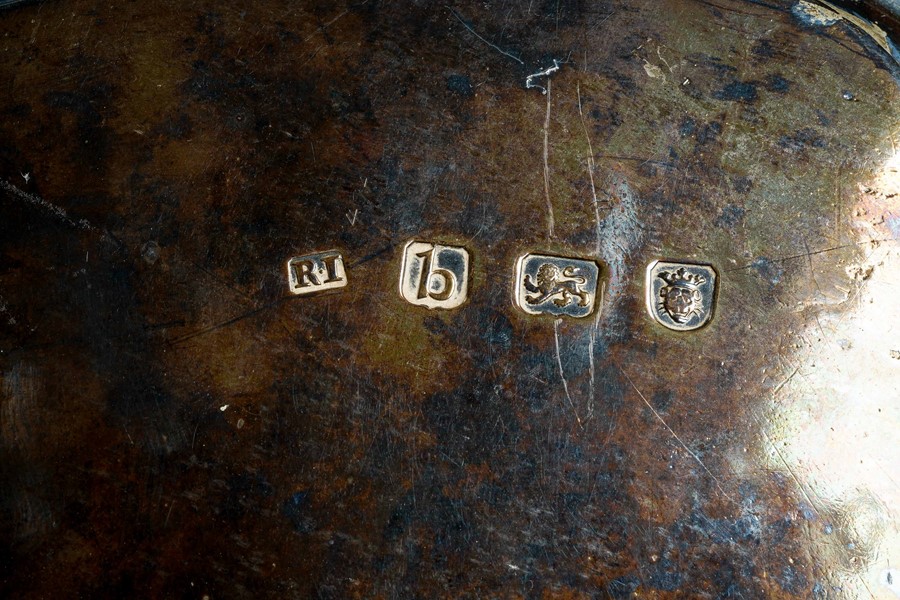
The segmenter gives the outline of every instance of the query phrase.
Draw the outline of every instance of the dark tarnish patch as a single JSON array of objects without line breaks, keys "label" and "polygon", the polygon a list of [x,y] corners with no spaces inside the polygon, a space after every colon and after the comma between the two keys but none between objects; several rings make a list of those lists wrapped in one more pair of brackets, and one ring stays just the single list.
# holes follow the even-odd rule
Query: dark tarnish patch
[{"label": "dark tarnish patch", "polygon": [[741,223],[746,212],[744,208],[740,206],[732,204],[729,204],[724,207],[715,221],[715,226],[722,227],[729,229],[733,229],[737,225]]},{"label": "dark tarnish patch", "polygon": [[718,544],[751,544],[760,543],[762,536],[762,527],[760,519],[755,515],[746,515],[736,519],[713,519],[698,511],[691,515],[690,522],[691,526],[706,535],[711,542]]},{"label": "dark tarnish patch", "polygon": [[766,89],[772,92],[783,94],[789,91],[791,86],[789,81],[780,75],[774,74],[769,76],[765,80],[764,85]]},{"label": "dark tarnish patch", "polygon": [[447,89],[463,97],[468,98],[472,97],[474,94],[474,89],[468,76],[457,74],[452,74],[447,77]]},{"label": "dark tarnish patch", "polygon": [[438,558],[436,566],[446,568],[441,562],[451,556],[463,555],[470,544],[472,539],[474,522],[470,517],[471,510],[465,501],[457,498],[451,498],[444,494],[436,487],[427,487],[426,492],[426,500],[425,505],[421,511],[423,520],[427,523],[431,531],[435,554]]},{"label": "dark tarnish patch", "polygon": [[675,591],[681,587],[683,578],[677,564],[670,559],[663,558],[648,568],[649,574],[647,580],[648,585],[653,588],[663,591]]},{"label": "dark tarnish patch", "polygon": [[712,96],[716,99],[721,100],[748,103],[754,103],[757,99],[757,88],[758,82],[754,81],[740,81],[736,80],[729,83],[717,91],[713,92]]},{"label": "dark tarnish patch", "polygon": [[819,149],[827,147],[827,142],[819,135],[817,131],[811,128],[804,128],[796,131],[793,135],[784,135],[779,138],[778,145],[784,150],[791,153],[796,153],[811,148]]},{"label": "dark tarnish patch", "polygon": [[221,78],[215,76],[212,68],[204,60],[196,60],[193,64],[193,73],[190,79],[184,83],[184,90],[186,94],[193,96],[202,101],[211,102],[216,102],[220,100],[227,91],[227,86]]},{"label": "dark tarnish patch", "polygon": [[501,312],[491,309],[486,316],[485,321],[488,325],[481,334],[481,339],[488,344],[492,354],[496,351],[503,353],[507,352],[511,349],[513,341],[513,330],[509,319]]},{"label": "dark tarnish patch", "polygon": [[765,39],[763,40],[758,40],[751,48],[751,54],[758,59],[767,60],[776,56],[777,54],[776,50],[774,49],[770,40]]},{"label": "dark tarnish patch", "polygon": [[710,69],[718,76],[723,78],[727,76],[732,76],[738,70],[735,66],[725,63],[721,58],[704,54],[696,54],[688,56],[688,60],[706,68]]},{"label": "dark tarnish patch", "polygon": [[2,109],[2,115],[6,117],[15,118],[24,118],[29,116],[34,112],[32,107],[29,103],[21,102],[23,103],[14,104],[8,107]]},{"label": "dark tarnish patch", "polygon": [[735,191],[739,193],[744,194],[748,193],[753,187],[753,181],[750,177],[742,176],[732,178],[732,184]]},{"label": "dark tarnish patch", "polygon": [[619,126],[622,124],[622,119],[619,113],[613,108],[603,108],[595,107],[590,110],[589,115],[594,122],[593,127],[594,132],[599,135],[604,139],[608,140]]},{"label": "dark tarnish patch", "polygon": [[657,411],[664,414],[670,406],[674,397],[674,394],[672,390],[658,390],[651,396],[651,403]]},{"label": "dark tarnish patch", "polygon": [[718,138],[722,130],[722,123],[714,121],[701,127],[697,132],[696,138],[699,145],[704,145],[708,143],[715,142]]},{"label": "dark tarnish patch", "polygon": [[740,599],[744,598],[748,599],[752,598],[761,597],[757,590],[748,590],[741,585],[741,580],[750,580],[753,576],[753,571],[750,565],[744,564],[739,567],[735,566],[731,561],[727,561],[716,570],[712,578],[713,582],[721,592],[717,598],[727,599],[729,598]]},{"label": "dark tarnish patch", "polygon": [[50,91],[45,94],[44,100],[48,107],[65,109],[76,114],[78,118],[79,128],[84,130],[82,135],[86,135],[91,129],[97,127],[101,121],[101,117],[96,107],[96,103],[98,99],[106,97],[111,91],[107,88],[92,89],[88,93],[63,91]]},{"label": "dark tarnish patch", "polygon": [[[492,402],[493,389],[474,388],[464,392],[456,391],[452,393],[437,393],[428,398],[424,404],[427,431],[433,432],[437,442],[437,448],[447,456],[464,464],[477,464],[488,459],[495,454],[496,448],[503,447],[514,434],[516,418],[509,408]],[[499,418],[510,425],[497,433],[494,442],[486,445],[480,441],[485,433],[494,431],[493,425]]]},{"label": "dark tarnish patch", "polygon": [[291,523],[295,531],[299,533],[308,533],[315,530],[315,522],[310,514],[309,491],[298,491],[293,494],[286,500],[282,506],[282,513]]},{"label": "dark tarnish patch", "polygon": [[788,537],[791,530],[794,526],[793,519],[786,517],[778,520],[770,526],[769,531],[771,542],[774,545],[778,545],[785,541],[785,538]]},{"label": "dark tarnish patch", "polygon": [[[622,93],[628,94],[636,92],[639,88],[637,84],[633,78],[626,74],[623,70],[617,69],[607,65],[602,65],[600,71],[603,76],[612,80],[618,85],[619,89]],[[637,44],[641,43],[639,40]]]},{"label": "dark tarnish patch", "polygon": [[610,581],[606,586],[606,590],[610,597],[616,600],[622,600],[631,597],[640,585],[641,581],[636,574],[629,574]]},{"label": "dark tarnish patch", "polygon": [[160,135],[172,140],[180,140],[188,138],[191,134],[193,130],[193,126],[190,118],[186,114],[182,114],[175,117],[168,118],[152,129],[152,135]]},{"label": "dark tarnish patch", "polygon": [[692,135],[696,130],[697,126],[696,121],[690,117],[685,117],[681,122],[679,126],[679,133],[681,137],[688,137]]},{"label": "dark tarnish patch", "polygon": [[384,527],[383,535],[387,540],[391,541],[395,540],[401,536],[407,531],[414,519],[415,513],[415,495],[413,491],[408,491],[395,505]]},{"label": "dark tarnish patch", "polygon": [[355,115],[361,116],[365,119],[371,121],[375,119],[371,99],[368,95],[365,89],[360,88],[353,91],[349,91],[340,89],[331,89],[329,96],[331,107],[336,113],[339,119],[348,120]]},{"label": "dark tarnish patch", "polygon": [[758,257],[750,265],[756,273],[765,280],[769,282],[772,286],[779,284],[784,274],[784,270],[781,265],[764,257]]},{"label": "dark tarnish patch", "polygon": [[801,596],[808,586],[808,579],[803,573],[791,565],[786,565],[781,572],[776,578],[781,588],[785,591],[796,596]]},{"label": "dark tarnish patch", "polygon": [[219,507],[219,514],[227,520],[239,520],[249,512],[255,513],[259,512],[258,499],[270,496],[273,492],[272,487],[261,474],[242,473],[228,478],[226,485],[226,494]]},{"label": "dark tarnish patch", "polygon": [[71,160],[85,169],[94,170],[106,168],[111,145],[114,141],[111,136],[111,132],[106,126],[105,120],[111,113],[109,106],[115,89],[110,85],[101,83],[81,87],[78,91],[52,91],[44,93],[44,102],[49,108],[68,111],[76,116],[76,135],[81,143],[71,155]]}]

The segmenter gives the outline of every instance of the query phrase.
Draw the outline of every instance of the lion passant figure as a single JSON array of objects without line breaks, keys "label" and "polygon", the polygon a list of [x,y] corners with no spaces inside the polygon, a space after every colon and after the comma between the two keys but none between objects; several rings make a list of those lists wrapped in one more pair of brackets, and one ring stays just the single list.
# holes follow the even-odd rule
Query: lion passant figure
[{"label": "lion passant figure", "polygon": [[526,295],[525,300],[532,305],[541,304],[552,298],[554,304],[560,307],[568,306],[574,299],[578,297],[578,306],[586,306],[588,302],[588,294],[577,287],[587,282],[583,276],[577,275],[576,269],[571,266],[561,269],[556,265],[549,263],[544,263],[539,268],[536,274],[536,283],[526,274],[524,284],[525,289],[535,295]]}]

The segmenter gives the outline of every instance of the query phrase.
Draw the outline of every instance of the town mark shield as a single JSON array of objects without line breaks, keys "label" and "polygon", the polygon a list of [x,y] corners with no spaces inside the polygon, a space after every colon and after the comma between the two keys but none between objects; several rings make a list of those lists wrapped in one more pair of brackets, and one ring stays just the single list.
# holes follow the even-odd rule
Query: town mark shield
[{"label": "town mark shield", "polygon": [[712,316],[716,289],[716,272],[711,265],[655,261],[649,265],[647,270],[646,293],[647,309],[655,321],[672,330],[685,331],[697,329],[709,322]]},{"label": "town mark shield", "polygon": [[594,261],[547,255],[527,254],[518,259],[516,269],[516,282],[515,301],[517,306],[526,313],[534,315],[544,314],[580,318],[590,315],[594,311],[599,273],[599,265]]}]

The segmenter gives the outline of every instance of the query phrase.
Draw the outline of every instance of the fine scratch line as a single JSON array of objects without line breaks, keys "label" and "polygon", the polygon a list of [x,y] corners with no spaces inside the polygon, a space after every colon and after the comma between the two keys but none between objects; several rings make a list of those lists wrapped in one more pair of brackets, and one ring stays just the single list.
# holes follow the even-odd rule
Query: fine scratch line
[{"label": "fine scratch line", "polygon": [[0,180],[0,187],[9,193],[28,203],[41,209],[57,218],[57,219],[74,228],[90,231],[94,229],[87,220],[76,221],[70,217],[68,213],[62,208],[36,195],[24,191],[4,180]]},{"label": "fine scratch line", "polygon": [[547,100],[547,104],[545,121],[544,126],[544,146],[543,150],[544,172],[544,186],[548,217],[548,224],[549,238],[554,238],[554,217],[552,204],[550,198],[549,181],[549,134],[551,106],[550,82],[548,79],[546,92]]},{"label": "fine scratch line", "polygon": [[[309,40],[320,32],[328,38],[327,29],[332,25],[345,16],[349,13],[349,10],[344,10],[336,16],[316,29],[316,31],[311,34],[304,39],[301,43],[305,44]],[[369,1],[367,0],[361,4],[364,5]]]},{"label": "fine scratch line", "polygon": [[[813,256],[843,249],[850,248],[873,243],[894,242],[898,241],[897,238],[890,237],[890,238],[871,239],[854,243],[839,245],[831,247],[778,258],[770,259],[770,262],[783,262],[803,258],[807,258]],[[724,270],[727,272],[733,272],[753,268],[757,263],[751,263],[740,266]]]},{"label": "fine scratch line", "polygon": [[754,415],[753,417],[767,442],[793,480],[809,505],[819,514],[822,514],[817,505],[812,499],[801,482],[780,451],[772,441],[759,419]]},{"label": "fine scratch line", "polygon": [[799,371],[799,367],[796,367],[790,375],[780,383],[776,387],[773,392],[773,397],[777,395],[780,390],[789,382],[793,379],[793,378]]},{"label": "fine scratch line", "polygon": [[590,378],[589,385],[590,396],[588,406],[588,414],[586,419],[590,419],[593,415],[593,411],[595,391],[595,381],[594,348],[596,332],[595,328],[591,327],[589,331],[588,349],[589,369]]},{"label": "fine scratch line", "polygon": [[558,366],[565,394],[568,402],[579,425],[583,428],[582,422],[573,403],[565,376],[561,359],[561,356],[559,340],[559,326],[562,321],[562,318],[557,318],[554,322],[554,332],[556,356]]},{"label": "fine scratch line", "polygon": [[593,324],[589,330],[589,346],[588,350],[590,382],[590,399],[588,407],[588,419],[593,415],[595,392],[595,367],[594,348],[599,329],[605,293],[605,280],[601,284],[600,296],[597,304],[596,313]]},{"label": "fine scratch line", "polygon": [[595,226],[596,246],[595,250],[598,256],[601,252],[600,215],[598,202],[593,174],[595,168],[592,145],[583,114],[580,92],[580,82],[576,87],[579,114],[582,126],[588,146],[589,151],[587,159],[587,169],[591,186],[593,206],[595,214]]},{"label": "fine scratch line", "polygon": [[286,296],[280,298],[275,301],[263,305],[226,320],[168,341],[169,346],[178,346],[187,341],[228,327],[244,320],[255,316],[282,303],[287,300],[294,298]]},{"label": "fine scratch line", "polygon": [[719,481],[715,476],[703,462],[678,436],[653,407],[624,370],[616,363],[616,366],[626,379],[644,403],[651,411],[654,415],[663,425],[678,443],[688,452],[713,480],[721,493],[732,502],[736,503],[734,499],[726,492]]},{"label": "fine scratch line", "polygon": [[452,7],[445,6],[463,26],[480,40],[500,53],[514,60],[523,65],[525,64],[522,60],[506,51],[503,50],[480,35],[468,24],[461,17]]}]

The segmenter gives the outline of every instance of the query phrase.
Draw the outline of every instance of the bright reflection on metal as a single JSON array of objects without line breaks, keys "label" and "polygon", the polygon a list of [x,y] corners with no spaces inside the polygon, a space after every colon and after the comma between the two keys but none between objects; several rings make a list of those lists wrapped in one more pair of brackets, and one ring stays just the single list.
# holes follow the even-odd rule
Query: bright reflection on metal
[{"label": "bright reflection on metal", "polygon": [[[801,488],[802,502],[799,512],[808,522],[811,535],[820,539],[817,547],[826,549],[823,563],[836,566],[821,584],[827,597],[900,599],[900,391],[900,245],[897,241],[900,215],[900,153],[895,153],[874,183],[859,190],[860,201],[854,213],[858,246],[840,257],[821,257],[818,265],[810,264],[810,272],[823,280],[807,298],[800,291],[797,313],[804,326],[795,332],[791,352],[781,357],[785,369],[779,381],[773,381],[771,412],[761,421],[770,424],[764,438],[769,467],[782,472]],[[823,293],[838,290],[837,301],[822,301]],[[861,257],[860,264],[840,264],[843,257]],[[827,275],[839,271],[842,281]]]}]

